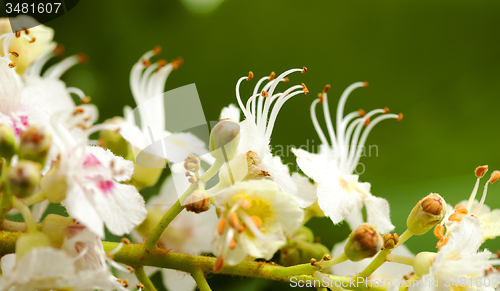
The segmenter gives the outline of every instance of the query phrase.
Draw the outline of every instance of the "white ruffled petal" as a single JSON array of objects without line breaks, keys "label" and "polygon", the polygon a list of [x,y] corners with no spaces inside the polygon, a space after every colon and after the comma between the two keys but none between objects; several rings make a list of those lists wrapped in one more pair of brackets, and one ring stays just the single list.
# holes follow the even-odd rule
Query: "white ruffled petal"
[{"label": "white ruffled petal", "polygon": [[129,233],[146,218],[147,212],[143,198],[134,186],[117,183],[114,183],[114,189],[107,193],[95,191],[94,195],[95,207],[101,218],[102,218],[110,232],[116,235],[123,235]]},{"label": "white ruffled petal", "polygon": [[306,208],[313,204],[317,199],[316,188],[309,180],[309,179],[303,176],[298,173],[293,173],[291,177],[293,181],[296,185],[297,189],[296,195],[294,195],[295,200],[301,208]]},{"label": "white ruffled petal", "polygon": [[176,291],[191,291],[195,290],[196,286],[196,282],[191,276],[191,275],[187,273],[174,270],[166,269],[161,269],[162,277],[164,286],[169,290]]},{"label": "white ruffled petal", "polygon": [[388,202],[385,199],[371,195],[367,196],[369,197],[363,199],[364,201],[367,213],[367,222],[377,227],[377,230],[382,234],[388,233],[396,227],[391,223],[390,216],[390,211]]}]

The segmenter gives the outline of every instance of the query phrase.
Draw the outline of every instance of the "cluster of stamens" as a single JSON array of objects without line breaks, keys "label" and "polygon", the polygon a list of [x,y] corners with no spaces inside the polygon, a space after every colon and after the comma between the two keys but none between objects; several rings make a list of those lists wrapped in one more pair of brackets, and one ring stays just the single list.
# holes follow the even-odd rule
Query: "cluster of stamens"
[{"label": "cluster of stamens", "polygon": [[[494,183],[500,179],[500,171],[494,171],[489,178],[485,184],[481,200],[478,205],[474,211],[471,209],[478,190],[480,179],[485,175],[488,170],[488,166],[487,165],[483,166],[476,167],[475,173],[477,180],[474,188],[467,204],[467,207],[460,204],[456,206],[453,213],[448,217],[448,221],[452,223],[459,223],[463,220],[464,216],[469,215],[473,217],[476,217],[480,211],[481,208],[484,204],[487,193],[488,185]],[[441,248],[443,246],[448,242],[449,237],[445,233],[444,221],[440,224],[436,225],[434,232],[434,236],[439,240],[436,246],[437,248]]]},{"label": "cluster of stamens", "polygon": [[[361,155],[364,144],[369,133],[374,126],[381,121],[386,119],[393,118],[400,122],[404,116],[401,113],[397,114],[388,114],[390,110],[386,107],[383,109],[376,109],[367,113],[363,109],[347,114],[345,117],[343,113],[345,103],[348,97],[353,90],[360,87],[368,87],[368,82],[359,82],[353,84],[346,89],[340,98],[336,116],[336,131],[334,128],[330,115],[327,94],[331,87],[330,85],[326,85],[321,93],[318,94],[318,98],[311,104],[311,117],[315,128],[323,145],[329,146],[336,154],[337,161],[339,165],[339,169],[347,174],[353,173]],[[323,111],[330,140],[329,142],[321,127],[316,116],[316,105],[319,103],[323,105]],[[372,120],[371,118],[377,114],[383,114]],[[363,131],[363,127],[367,128]]]},{"label": "cluster of stamens", "polygon": [[232,206],[227,215],[219,220],[217,227],[218,234],[226,237],[222,254],[217,258],[217,262],[214,266],[214,272],[217,272],[221,270],[224,264],[224,257],[227,252],[236,248],[237,244],[236,234],[240,234],[248,229],[255,234],[260,231],[263,223],[261,219],[257,216],[248,216],[244,211],[252,206],[251,202],[245,198],[241,198],[234,206]]}]

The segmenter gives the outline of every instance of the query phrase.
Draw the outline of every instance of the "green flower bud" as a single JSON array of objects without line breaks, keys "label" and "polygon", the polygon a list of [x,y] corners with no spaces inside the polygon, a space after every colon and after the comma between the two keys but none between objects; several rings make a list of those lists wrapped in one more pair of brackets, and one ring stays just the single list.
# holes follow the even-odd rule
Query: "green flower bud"
[{"label": "green flower bud", "polygon": [[414,261],[413,265],[414,271],[417,276],[421,278],[424,275],[429,273],[429,269],[432,265],[435,259],[436,253],[430,252],[422,252],[418,254],[417,254]]},{"label": "green flower bud", "polygon": [[[99,132],[99,145],[112,151],[115,155],[124,157],[125,158],[129,155],[129,144],[122,136],[118,131],[114,130],[103,130]],[[104,124],[111,124],[116,125],[125,122],[123,118],[119,117],[115,117],[104,121]]]},{"label": "green flower bud", "polygon": [[382,237],[378,232],[374,226],[364,223],[366,224],[362,224],[350,234],[347,242],[344,249],[345,254],[349,260],[356,262],[361,260],[367,258],[373,257],[376,253],[380,251],[383,246],[384,241]]},{"label": "green flower bud", "polygon": [[282,249],[281,248],[280,255],[282,263],[286,266],[291,266],[299,264],[308,263],[313,259],[318,261],[322,259],[325,255],[329,255],[330,251],[327,247],[319,243],[296,242],[298,243],[293,247]]},{"label": "green flower bud", "polygon": [[40,164],[29,161],[20,161],[17,165],[9,168],[7,176],[7,185],[9,193],[21,198],[27,197],[33,194],[39,185],[41,173]]},{"label": "green flower bud", "polygon": [[[141,152],[138,148],[132,147],[127,159],[134,162],[134,172],[131,180],[131,184],[133,184],[139,190],[145,187],[149,187],[155,185],[159,179],[167,162],[165,158],[150,154],[144,151]],[[133,153],[134,150],[140,152],[140,159],[142,165],[150,165],[150,167],[144,167],[138,164],[135,160]]]},{"label": "green flower bud", "polygon": [[311,229],[305,226],[301,226],[293,235],[291,239],[294,240],[300,240],[306,242],[313,242],[315,238],[314,234]]},{"label": "green flower bud", "polygon": [[57,161],[46,175],[42,177],[40,181],[40,185],[42,192],[43,190],[44,195],[50,202],[55,203],[59,203],[66,198],[66,192],[68,187],[66,177],[63,173],[59,173],[60,161]]},{"label": "green flower bud", "polygon": [[65,217],[58,215],[54,214],[50,214],[45,217],[42,223],[42,232],[47,236],[52,247],[56,248],[60,248],[64,242],[64,238],[68,235],[68,227],[73,225],[77,225],[74,219],[69,217]]},{"label": "green flower bud", "polygon": [[42,247],[50,247],[50,242],[46,235],[38,231],[34,232],[25,234],[19,237],[16,242],[16,247],[15,249],[17,257],[17,260],[21,259],[25,255],[29,253],[33,248]]},{"label": "green flower bud", "polygon": [[240,137],[240,128],[238,123],[230,119],[226,119],[218,122],[214,127],[211,132],[210,137],[210,150],[213,157],[220,160],[229,161],[233,159],[236,154],[237,147],[239,143]]},{"label": "green flower bud", "polygon": [[52,137],[50,133],[46,128],[36,125],[31,125],[26,131],[22,133],[19,148],[19,156],[20,160],[29,160],[40,163],[42,167],[44,166],[46,161],[47,157],[52,141]]},{"label": "green flower bud", "polygon": [[197,213],[201,213],[209,210],[211,205],[209,196],[208,195],[206,191],[202,189],[199,189],[195,191],[184,201],[184,203],[186,210],[192,212]]},{"label": "green flower bud", "polygon": [[0,124],[0,157],[5,159],[9,164],[11,159],[14,155],[15,155],[17,151],[17,147],[15,138],[15,134],[13,130],[10,126],[4,124]]},{"label": "green flower bud", "polygon": [[421,235],[425,233],[434,227],[438,223],[443,219],[446,213],[446,203],[444,199],[438,194],[430,194],[418,202],[413,209],[408,217],[407,222],[407,226],[409,231],[416,235]]}]

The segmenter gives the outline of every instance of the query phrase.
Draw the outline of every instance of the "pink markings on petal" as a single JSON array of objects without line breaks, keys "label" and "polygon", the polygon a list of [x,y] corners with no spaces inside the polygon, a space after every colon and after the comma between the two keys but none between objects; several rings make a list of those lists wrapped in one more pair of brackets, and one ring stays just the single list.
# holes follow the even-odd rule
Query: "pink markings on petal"
[{"label": "pink markings on petal", "polygon": [[98,188],[105,194],[107,194],[113,190],[115,186],[113,182],[114,181],[108,180],[104,181],[99,181],[97,184]]},{"label": "pink markings on petal", "polygon": [[73,237],[85,229],[85,226],[82,225],[78,223],[76,223],[76,224],[68,226],[65,230],[66,235],[68,238],[72,238]]},{"label": "pink markings on petal", "polygon": [[82,164],[86,167],[93,167],[102,165],[96,157],[92,154],[88,154],[85,159],[84,163]]}]

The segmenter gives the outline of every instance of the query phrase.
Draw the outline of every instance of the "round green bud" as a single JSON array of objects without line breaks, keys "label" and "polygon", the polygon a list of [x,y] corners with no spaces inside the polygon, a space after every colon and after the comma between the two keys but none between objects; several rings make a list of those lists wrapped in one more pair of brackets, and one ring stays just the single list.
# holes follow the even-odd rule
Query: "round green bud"
[{"label": "round green bud", "polygon": [[5,159],[9,164],[11,159],[14,155],[15,155],[17,151],[17,147],[16,143],[15,134],[13,130],[10,126],[4,124],[0,124],[0,157]]},{"label": "round green bud", "polygon": [[64,238],[68,235],[68,227],[73,225],[77,225],[74,219],[70,217],[66,217],[54,214],[50,214],[45,217],[42,223],[42,232],[47,236],[52,247],[56,248],[60,248],[64,242]]},{"label": "round green bud", "polygon": [[353,230],[350,235],[344,249],[345,254],[349,260],[356,262],[364,259],[372,257],[380,251],[383,246],[384,241],[382,237],[378,232],[374,226],[365,223],[360,225],[357,229]]},{"label": "round green bud", "polygon": [[412,210],[407,220],[407,226],[409,231],[416,235],[421,235],[425,233],[431,229],[437,224],[445,217],[446,211],[446,203],[444,199],[438,194],[433,193],[427,196],[418,202]]},{"label": "round green bud", "polygon": [[436,255],[436,253],[430,252],[422,252],[418,254],[417,254],[414,261],[413,266],[415,274],[416,275],[421,278],[424,275],[429,273],[429,269],[432,265],[435,259]]},{"label": "round green bud", "polygon": [[15,250],[17,257],[17,261],[30,252],[33,248],[42,247],[51,247],[50,242],[47,236],[41,232],[37,231],[36,232],[24,234],[19,237],[16,242],[16,246]]},{"label": "round green bud", "polygon": [[[117,130],[103,130],[99,132],[99,137],[98,141],[100,146],[107,148],[112,151],[115,155],[124,157],[125,159],[129,153],[129,145],[128,143]],[[104,121],[104,124],[110,124],[117,125],[126,121],[121,117],[115,117]]]},{"label": "round green bud", "polygon": [[42,167],[44,166],[52,143],[52,137],[49,131],[45,128],[41,126],[35,125],[31,125],[27,130],[22,133],[19,148],[19,156],[20,160],[29,160],[40,163]]},{"label": "round green bud", "polygon": [[226,162],[232,160],[236,154],[237,148],[240,138],[240,128],[239,123],[235,121],[230,119],[226,119],[218,122],[214,127],[211,132],[210,137],[210,149],[211,153],[214,158],[226,161]]},{"label": "round green bud", "polygon": [[9,168],[7,176],[7,185],[9,193],[21,198],[27,197],[33,194],[39,185],[41,173],[40,164],[34,162],[28,161],[20,161],[17,165]]},{"label": "round green bud", "polygon": [[59,173],[60,161],[57,161],[46,175],[42,177],[40,181],[40,185],[42,192],[43,190],[44,195],[50,202],[55,203],[59,203],[65,199],[68,186],[66,177],[63,173]]}]

